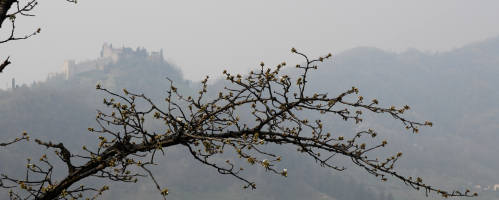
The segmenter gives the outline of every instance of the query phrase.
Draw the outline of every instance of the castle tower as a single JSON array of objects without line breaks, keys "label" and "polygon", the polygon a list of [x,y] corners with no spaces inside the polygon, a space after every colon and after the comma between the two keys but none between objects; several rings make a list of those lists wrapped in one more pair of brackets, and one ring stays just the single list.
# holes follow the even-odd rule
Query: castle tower
[{"label": "castle tower", "polygon": [[73,75],[72,74],[74,70],[75,62],[74,60],[66,60],[65,62],[64,60],[63,69],[66,81],[67,80]]},{"label": "castle tower", "polygon": [[113,44],[109,44],[105,43],[102,48],[101,53],[101,58],[111,58],[114,63],[116,63],[119,58],[119,56],[123,51],[123,49],[114,49],[112,45]]},{"label": "castle tower", "polygon": [[154,61],[163,62],[164,60],[163,53],[163,49],[159,49],[161,50],[158,52],[152,51],[149,56],[149,59]]}]

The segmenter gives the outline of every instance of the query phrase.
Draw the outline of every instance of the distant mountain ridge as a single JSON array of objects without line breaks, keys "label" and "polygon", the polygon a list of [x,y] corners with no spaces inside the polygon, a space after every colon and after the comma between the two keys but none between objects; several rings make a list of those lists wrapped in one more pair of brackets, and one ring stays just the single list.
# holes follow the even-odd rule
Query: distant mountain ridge
[{"label": "distant mountain ridge", "polygon": [[[499,36],[485,41],[471,44],[448,52],[438,53],[426,53],[415,50],[398,53],[393,53],[370,47],[359,47],[338,54],[329,62],[323,63],[316,72],[311,73],[311,87],[326,91],[330,94],[336,94],[355,85],[366,99],[378,98],[383,105],[410,105],[413,109],[407,116],[419,120],[429,120],[435,123],[435,127],[423,130],[419,135],[408,135],[399,124],[392,124],[388,118],[367,118],[368,125],[381,130],[381,136],[389,139],[388,152],[402,151],[405,155],[400,164],[405,174],[424,174],[432,184],[457,188],[499,184],[498,161],[490,157],[498,152],[499,108],[499,79]],[[102,109],[102,94],[95,92],[95,84],[100,83],[105,87],[118,92],[123,88],[144,93],[160,102],[164,99],[169,82],[166,77],[172,79],[181,92],[192,93],[197,84],[184,79],[181,70],[164,60],[150,59],[146,49],[122,48],[129,52],[100,67],[71,74],[60,74],[51,77],[46,81],[27,86],[0,92],[0,114],[7,117],[0,119],[2,130],[1,140],[15,137],[25,129],[33,136],[54,141],[67,141],[76,148],[81,148],[82,142],[91,143],[96,139],[87,132],[87,128],[95,125],[95,109]],[[329,171],[312,164],[304,164],[298,155],[285,151],[289,171],[297,173],[284,180],[256,170],[257,183],[264,186],[252,192],[241,191],[239,181],[211,175],[212,170],[200,167],[183,155],[181,150],[172,149],[169,153],[164,168],[158,170],[165,175],[161,176],[172,189],[173,199],[200,198],[214,199],[243,197],[249,199],[300,199],[304,198],[348,200],[371,198],[375,200],[402,199],[406,200],[425,199],[424,194],[417,192],[407,192],[409,188],[390,183],[386,184],[378,183],[376,179],[365,178],[366,174],[357,172],[353,169],[341,174],[329,175]],[[8,149],[9,153],[0,153],[0,160],[13,162],[0,162],[0,172],[26,164],[18,157],[26,157],[25,152],[37,155],[41,148],[31,147],[24,149],[16,147]],[[147,182],[142,182],[139,189],[126,185],[105,197],[112,198],[157,198]],[[499,193],[481,191],[480,199],[499,199]],[[212,90],[223,85],[221,80],[214,83]]]}]

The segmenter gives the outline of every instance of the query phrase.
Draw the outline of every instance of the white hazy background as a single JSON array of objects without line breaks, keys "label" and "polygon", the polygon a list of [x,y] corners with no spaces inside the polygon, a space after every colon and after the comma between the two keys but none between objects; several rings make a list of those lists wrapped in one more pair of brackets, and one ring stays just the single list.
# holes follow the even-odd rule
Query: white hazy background
[{"label": "white hazy background", "polygon": [[[144,47],[151,51],[156,51],[162,48],[166,59],[182,69],[186,79],[199,80],[206,75],[218,76],[224,68],[237,72],[244,72],[264,61],[269,64],[275,64],[282,61],[298,62],[290,53],[290,48],[295,47],[313,56],[339,52],[358,46],[371,46],[398,53],[412,47],[427,52],[440,52],[450,50],[472,42],[499,35],[499,0],[419,0],[415,1],[395,0],[362,1],[356,0],[344,1],[322,0],[254,0],[250,1],[230,0],[182,0],[81,0],[75,5],[61,0],[41,1],[35,12],[36,17],[20,17],[17,21],[18,35],[30,32],[41,26],[42,33],[27,40],[10,42],[0,46],[0,60],[10,56],[12,63],[0,77],[0,88],[10,87],[11,78],[15,77],[18,84],[44,80],[49,73],[62,72],[62,62],[67,59],[74,59],[80,61],[98,57],[102,44],[107,42],[119,47]],[[0,35],[5,35],[6,31],[2,30]]]}]

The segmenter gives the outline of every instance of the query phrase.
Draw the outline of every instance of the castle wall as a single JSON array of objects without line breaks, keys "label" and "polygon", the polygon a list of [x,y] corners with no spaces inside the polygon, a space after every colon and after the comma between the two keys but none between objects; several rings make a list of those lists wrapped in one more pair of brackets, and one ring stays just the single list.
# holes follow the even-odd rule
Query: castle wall
[{"label": "castle wall", "polygon": [[74,75],[80,73],[93,70],[103,70],[105,65],[107,65],[113,62],[112,58],[100,58],[96,60],[87,61],[76,63],[75,61],[71,60],[65,61],[63,67],[64,72],[66,80],[67,80]]},{"label": "castle wall", "polygon": [[105,43],[102,47],[100,54],[100,58],[94,60],[79,62],[77,63],[73,60],[68,60],[64,61],[63,67],[63,71],[65,75],[65,79],[67,80],[76,74],[88,71],[95,70],[103,70],[105,66],[112,63],[116,63],[119,60],[120,56],[136,56],[138,53],[143,52],[139,55],[149,56],[147,58],[153,61],[162,62],[164,61],[163,52],[162,48],[159,52],[151,52],[149,55],[145,49],[139,52],[139,50],[135,51],[129,48],[115,48],[110,44]]}]

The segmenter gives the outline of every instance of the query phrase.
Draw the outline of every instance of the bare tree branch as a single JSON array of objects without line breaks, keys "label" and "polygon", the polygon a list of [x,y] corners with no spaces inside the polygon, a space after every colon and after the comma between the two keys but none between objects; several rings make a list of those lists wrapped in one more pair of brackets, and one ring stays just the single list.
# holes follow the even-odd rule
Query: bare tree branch
[{"label": "bare tree branch", "polygon": [[8,18],[7,11],[11,8],[15,1],[16,0],[0,0],[0,28],[2,28],[2,25],[5,19]]},{"label": "bare tree branch", "polygon": [[[232,176],[244,182],[244,188],[256,188],[256,183],[244,176],[242,165],[238,166],[234,160],[242,160],[253,166],[263,167],[267,172],[285,176],[289,175],[287,169],[278,167],[281,157],[265,148],[269,145],[288,145],[296,147],[299,152],[312,158],[322,167],[342,171],[345,167],[337,166],[334,159],[338,157],[348,158],[357,166],[384,182],[391,177],[417,190],[424,190],[427,196],[431,191],[444,197],[455,196],[476,197],[469,191],[445,191],[425,183],[421,177],[408,177],[401,174],[395,168],[397,161],[403,156],[400,152],[383,159],[375,157],[371,153],[386,146],[388,141],[376,141],[377,132],[371,129],[359,131],[349,136],[331,133],[331,125],[322,121],[320,116],[335,116],[342,120],[363,123],[363,112],[389,115],[413,133],[417,133],[422,126],[432,126],[431,122],[417,122],[403,117],[404,112],[410,109],[409,106],[394,107],[381,107],[376,99],[366,102],[355,86],[335,96],[309,89],[309,73],[317,69],[319,63],[331,58],[331,54],[315,59],[311,59],[293,48],[292,52],[302,57],[306,63],[296,66],[301,72],[297,75],[287,74],[281,70],[288,65],[284,62],[270,69],[262,62],[259,69],[244,76],[223,71],[228,84],[215,95],[208,95],[208,77],[201,82],[201,88],[196,96],[183,96],[171,82],[165,100],[166,106],[160,106],[143,94],[137,94],[124,89],[122,93],[113,92],[97,84],[96,89],[109,95],[103,102],[110,110],[99,111],[96,118],[98,127],[88,130],[98,135],[99,143],[93,150],[83,145],[84,155],[73,154],[63,143],[57,144],[35,140],[38,144],[48,148],[56,149],[55,153],[68,169],[67,175],[61,179],[53,180],[53,166],[44,154],[40,160],[40,165],[28,161],[26,176],[22,178],[13,178],[4,174],[0,178],[0,187],[11,190],[10,199],[55,199],[82,198],[92,192],[97,196],[108,190],[109,185],[98,188],[86,186],[74,187],[75,183],[90,177],[104,178],[119,182],[136,182],[139,176],[149,176],[153,181],[160,194],[164,197],[169,193],[168,188],[162,187],[147,166],[161,164],[156,161],[155,153],[176,145],[185,146],[191,156],[202,164],[215,169],[218,173]],[[163,127],[150,127],[145,125],[146,120],[160,121]],[[219,158],[226,153],[235,155],[224,162]],[[133,172],[141,169],[146,175]],[[309,120],[305,116],[312,116],[316,119]],[[73,163],[86,163],[79,166]],[[367,140],[373,143],[362,142]]]},{"label": "bare tree branch", "polygon": [[10,64],[12,63],[9,61],[10,56],[8,57],[6,57],[8,58],[4,60],[2,64],[0,64],[0,73],[2,73],[5,68]]},{"label": "bare tree branch", "polygon": [[[8,36],[5,38],[0,38],[0,44],[6,43],[10,41],[21,40],[27,39],[41,32],[41,28],[36,28],[33,32],[26,34],[22,36],[17,36],[16,31],[16,25],[15,21],[18,16],[35,16],[31,12],[38,4],[38,0],[23,0],[25,1],[17,0],[0,0],[0,30],[4,30],[8,31]],[[6,66],[10,64],[9,57],[0,65],[0,74]],[[10,30],[6,29],[3,25],[6,20],[10,21],[11,25]],[[75,0],[64,0],[72,3],[78,2]]]}]

